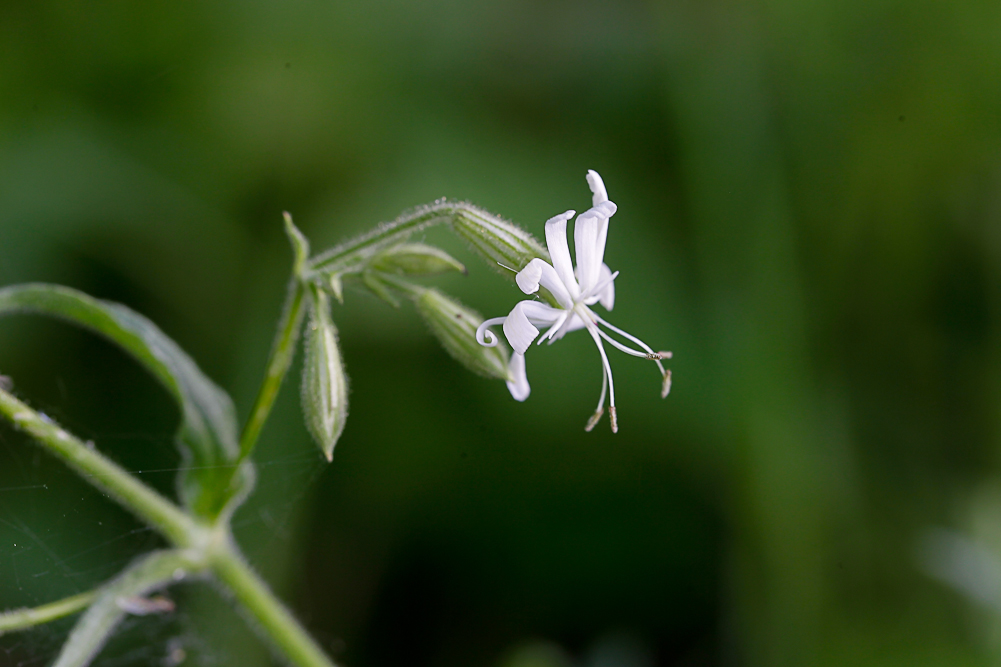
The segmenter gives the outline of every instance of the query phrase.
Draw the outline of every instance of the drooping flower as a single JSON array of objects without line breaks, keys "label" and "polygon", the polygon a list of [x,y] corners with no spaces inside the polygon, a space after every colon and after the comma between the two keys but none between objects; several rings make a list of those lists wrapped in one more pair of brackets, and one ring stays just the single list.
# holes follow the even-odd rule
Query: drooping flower
[{"label": "drooping flower", "polygon": [[[609,200],[601,176],[589,169],[586,179],[592,192],[592,207],[577,217],[574,227],[574,235],[577,266],[575,271],[571,260],[566,228],[575,211],[569,210],[548,220],[545,226],[547,245],[553,264],[537,258],[530,261],[516,276],[517,285],[525,294],[536,294],[542,286],[550,293],[557,303],[556,307],[534,300],[520,301],[507,317],[489,318],[477,328],[476,337],[479,344],[489,347],[497,345],[498,339],[488,327],[500,325],[513,350],[509,365],[511,378],[506,384],[515,400],[524,401],[530,393],[525,367],[525,352],[540,333],[540,327],[549,327],[538,342],[547,341],[551,344],[571,331],[586,329],[596,344],[602,361],[603,375],[602,388],[597,409],[586,425],[587,432],[596,425],[603,413],[607,392],[612,432],[618,430],[612,374],[602,340],[630,355],[655,361],[663,379],[661,397],[666,397],[671,387],[671,372],[663,367],[661,360],[672,356],[670,352],[656,352],[641,340],[610,324],[590,308],[598,302],[610,312],[615,301],[614,280],[619,272],[613,273],[603,261],[609,221],[618,208]],[[603,327],[641,348],[636,349],[613,338]]]}]

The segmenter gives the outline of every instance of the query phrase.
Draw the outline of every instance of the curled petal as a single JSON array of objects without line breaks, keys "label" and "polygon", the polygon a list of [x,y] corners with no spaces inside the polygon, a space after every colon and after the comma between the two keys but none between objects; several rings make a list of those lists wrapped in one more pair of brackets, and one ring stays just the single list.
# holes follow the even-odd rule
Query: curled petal
[{"label": "curled petal", "polygon": [[539,330],[535,325],[549,325],[556,321],[565,311],[551,307],[536,301],[523,301],[518,303],[504,321],[503,330],[511,346],[516,353],[523,354],[539,334]]},{"label": "curled petal", "polygon": [[506,319],[505,317],[490,318],[479,325],[475,333],[475,337],[478,343],[485,347],[495,347],[498,343],[498,339],[488,327],[503,324]]},{"label": "curled petal", "polygon": [[525,358],[523,354],[515,352],[511,357],[509,363],[509,371],[512,378],[506,384],[513,398],[518,401],[523,401],[527,399],[530,393],[530,386],[527,379]]},{"label": "curled petal", "polygon": [[566,228],[567,221],[574,215],[575,211],[569,210],[548,220],[545,226],[547,244],[552,260],[552,265],[570,295],[571,299],[575,299],[580,296],[580,290],[573,274],[573,267],[568,244]]},{"label": "curled petal", "polygon": [[560,304],[565,308],[571,308],[573,301],[569,293],[553,267],[542,259],[535,258],[525,268],[516,275],[516,282],[521,290],[527,294],[533,294],[538,291],[540,285],[550,291]]},{"label": "curled petal", "polygon": [[587,174],[587,182],[593,194],[593,205],[596,206],[603,202],[608,201],[607,191],[599,174],[593,170],[589,170]]}]

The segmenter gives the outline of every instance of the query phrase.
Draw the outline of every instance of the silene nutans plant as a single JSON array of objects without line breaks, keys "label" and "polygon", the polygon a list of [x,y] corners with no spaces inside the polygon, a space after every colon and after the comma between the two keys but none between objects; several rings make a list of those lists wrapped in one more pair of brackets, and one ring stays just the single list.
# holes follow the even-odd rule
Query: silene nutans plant
[{"label": "silene nutans plant", "polygon": [[[305,424],[328,462],[349,416],[349,389],[334,319],[335,303],[343,303],[345,284],[368,291],[395,306],[407,298],[448,353],[474,373],[504,381],[515,400],[526,401],[530,392],[524,356],[534,341],[554,343],[570,332],[583,329],[594,339],[603,372],[598,406],[584,427],[590,432],[603,416],[607,396],[611,431],[618,431],[614,385],[604,344],[654,363],[661,376],[661,395],[667,397],[672,377],[661,361],[671,357],[605,320],[593,307],[613,309],[616,275],[603,261],[610,220],[617,211],[598,173],[587,172],[593,204],[574,221],[575,268],[571,259],[566,229],[575,212],[569,209],[545,222],[546,248],[520,227],[467,203],[438,200],[315,256],[287,212],[283,221],[294,252],[292,277],[263,380],[242,432],[230,397],[205,376],[192,359],[148,319],[121,305],[96,299],[70,288],[46,284],[16,285],[0,289],[0,314],[31,313],[55,316],[100,334],[129,353],[166,388],[182,412],[176,440],[182,458],[175,500],[164,497],[104,455],[94,444],[80,439],[15,395],[15,378],[0,377],[0,415],[89,482],[163,536],[170,547],[146,553],[98,588],[38,607],[0,611],[0,636],[81,612],[53,665],[57,667],[83,667],[91,662],[126,616],[170,612],[174,603],[154,594],[179,581],[211,578],[229,593],[284,662],[302,667],[331,666],[332,661],[246,562],[232,536],[229,520],[254,487],[253,451],[301,339],[305,356],[301,393]],[[467,269],[443,250],[409,240],[412,235],[435,225],[446,225],[490,265],[511,278],[529,298],[516,304],[507,316],[487,319],[440,291],[414,282],[419,277]],[[512,351],[508,351],[492,328],[499,327]]]}]

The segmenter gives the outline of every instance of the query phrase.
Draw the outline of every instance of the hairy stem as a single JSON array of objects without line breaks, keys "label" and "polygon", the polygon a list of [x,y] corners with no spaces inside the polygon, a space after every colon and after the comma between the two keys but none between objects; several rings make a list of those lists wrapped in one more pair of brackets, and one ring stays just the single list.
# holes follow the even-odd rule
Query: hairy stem
[{"label": "hairy stem", "polygon": [[54,621],[76,613],[90,605],[97,595],[98,591],[92,590],[75,595],[47,604],[32,608],[17,609],[0,613],[0,635],[27,629],[34,626]]},{"label": "hairy stem", "polygon": [[456,234],[466,240],[495,268],[497,262],[518,270],[534,257],[548,258],[548,252],[529,234],[515,225],[466,202],[455,202],[442,200],[405,213],[393,222],[381,225],[374,230],[339,245],[314,257],[309,263],[309,268],[315,273],[332,274],[354,270],[382,248],[404,240],[415,232],[447,222]]},{"label": "hairy stem", "polygon": [[333,663],[318,645],[270,590],[264,581],[260,579],[244,561],[234,547],[218,551],[213,558],[212,568],[216,576],[234,594],[236,598],[252,617],[278,650],[291,663],[300,667],[335,667]]},{"label": "hairy stem", "polygon": [[157,530],[175,545],[183,547],[189,546],[196,535],[202,532],[199,526],[177,506],[138,480],[118,465],[60,427],[49,418],[33,410],[4,389],[0,388],[0,413],[9,419],[15,427],[31,435],[36,441],[79,473],[81,477],[111,497],[128,510]]},{"label": "hairy stem", "polygon": [[402,240],[415,232],[450,220],[454,217],[456,208],[459,204],[450,202],[430,205],[405,214],[393,222],[382,225],[368,233],[334,247],[318,255],[310,261],[310,268],[315,271],[337,270],[341,267],[350,266],[367,257],[372,249],[380,248],[396,240]]},{"label": "hairy stem", "polygon": [[252,452],[271,410],[285,375],[290,367],[295,351],[295,345],[299,334],[303,313],[305,289],[303,282],[297,276],[293,276],[268,363],[265,378],[260,388],[250,415],[240,439],[240,451],[238,463],[246,459]]},{"label": "hairy stem", "polygon": [[193,561],[182,551],[155,551],[144,556],[101,589],[96,599],[71,632],[53,667],[82,667],[90,663],[107,641],[129,609],[137,607],[136,599],[181,578],[191,569],[200,569],[205,566]]}]

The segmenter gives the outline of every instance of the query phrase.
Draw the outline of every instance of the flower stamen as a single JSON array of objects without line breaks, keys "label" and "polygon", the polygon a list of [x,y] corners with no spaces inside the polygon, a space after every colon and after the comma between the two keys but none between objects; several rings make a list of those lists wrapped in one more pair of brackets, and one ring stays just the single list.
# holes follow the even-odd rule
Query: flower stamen
[{"label": "flower stamen", "polygon": [[590,326],[586,328],[596,343],[601,357],[605,373],[608,381],[609,399],[609,410],[612,428],[612,433],[617,433],[618,428],[615,409],[614,386],[611,370],[604,348],[598,335],[598,327]]},{"label": "flower stamen", "polygon": [[604,412],[604,404],[608,385],[606,376],[603,368],[602,377],[602,387],[598,405],[594,414],[589,419],[585,427],[585,432],[590,432],[597,424],[600,420]]},{"label": "flower stamen", "polygon": [[660,358],[669,359],[673,357],[672,352],[663,352],[657,353],[652,348],[636,337],[622,330],[608,322],[596,314],[593,315],[597,322],[627,339],[635,343],[649,355],[662,355],[656,359],[650,357],[646,357],[655,361],[662,375],[666,372],[663,366],[660,362]]}]

